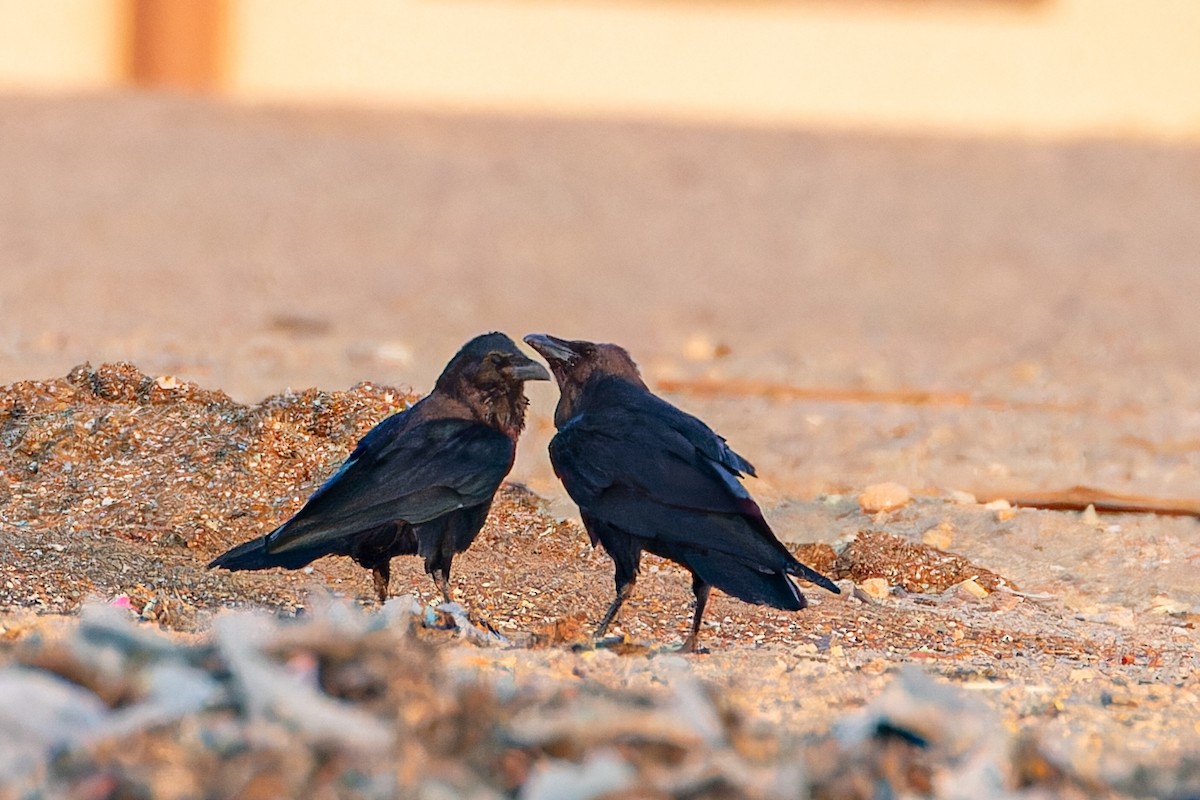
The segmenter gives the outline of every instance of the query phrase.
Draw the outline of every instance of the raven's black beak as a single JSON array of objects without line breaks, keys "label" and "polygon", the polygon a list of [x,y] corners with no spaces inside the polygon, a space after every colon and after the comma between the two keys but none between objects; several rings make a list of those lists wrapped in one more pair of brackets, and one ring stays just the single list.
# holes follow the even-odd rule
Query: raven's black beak
[{"label": "raven's black beak", "polygon": [[569,342],[546,334],[530,334],[523,337],[525,342],[549,361],[569,363],[577,357]]},{"label": "raven's black beak", "polygon": [[551,380],[551,375],[543,365],[522,354],[513,358],[510,362],[509,367],[512,377],[519,381],[543,380],[547,381]]}]

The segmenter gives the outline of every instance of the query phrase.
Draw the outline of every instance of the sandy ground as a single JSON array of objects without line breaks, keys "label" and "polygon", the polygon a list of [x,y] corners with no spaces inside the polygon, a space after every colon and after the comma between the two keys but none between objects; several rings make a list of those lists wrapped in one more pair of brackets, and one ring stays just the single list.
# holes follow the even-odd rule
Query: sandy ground
[{"label": "sandy ground", "polygon": [[[950,642],[957,661],[934,670],[963,684],[985,674],[1001,688],[985,691],[1012,726],[1033,725],[1087,753],[1088,742],[1124,742],[1138,758],[1200,747],[1194,694],[1195,660],[1200,523],[1189,517],[996,510],[954,500],[953,489],[989,496],[1083,485],[1162,498],[1200,498],[1200,326],[1193,309],[1200,285],[1200,150],[1137,143],[920,140],[875,135],[668,127],[577,121],[423,117],[401,113],[248,109],[169,97],[0,98],[0,383],[64,376],[76,363],[129,360],[151,375],[173,374],[249,402],[291,387],[347,388],[363,380],[422,391],[463,339],[488,328],[619,341],[635,353],[652,384],[677,387],[670,398],[709,421],[760,468],[753,486],[784,540],[845,544],[866,528],[939,545],[1003,576],[1035,599],[993,595],[984,607],[893,596],[874,636],[875,605],[826,600],[801,622],[722,599],[711,613],[723,650],[696,663],[704,679],[736,683],[749,709],[801,731],[820,730],[829,717],[820,709],[783,713],[763,680],[858,706],[879,690],[899,662],[927,662],[889,620],[930,609],[932,624],[1029,634],[1004,652]],[[686,581],[665,566],[642,586],[626,631],[639,640],[672,640],[686,616]],[[524,597],[543,618],[512,621],[510,632],[598,614],[610,591],[608,564],[576,540],[569,552],[587,567],[565,605]],[[543,457],[555,391],[540,385],[514,477],[551,500],[543,531],[568,511]],[[202,558],[283,510],[281,497],[190,550],[170,548],[163,563],[190,575]],[[900,481],[920,495],[914,504],[873,518],[862,513],[853,496],[877,481]],[[230,584],[231,598],[266,601],[300,578]],[[67,591],[39,599],[8,591],[7,605],[71,611],[81,598]],[[498,564],[469,552],[455,583],[465,593]],[[71,549],[70,514],[40,526],[49,545]],[[365,577],[334,567],[318,573],[365,597]],[[98,587],[104,594],[137,588],[113,573]],[[10,548],[20,542],[12,501],[4,518]],[[552,672],[572,655],[527,654]],[[465,657],[502,671],[522,670],[491,656]],[[101,544],[112,560],[132,558],[125,544]],[[415,565],[397,579],[427,593]],[[504,602],[491,614],[523,614]],[[25,478],[7,476],[19,496]]]},{"label": "sandy ground", "polygon": [[[288,387],[345,388],[365,379],[424,390],[459,343],[486,328],[623,342],[653,379],[715,375],[820,387],[951,391],[1026,405],[1006,410],[682,397],[760,466],[762,489],[774,501],[885,480],[970,490],[1086,483],[1153,494],[1200,495],[1194,441],[1200,438],[1200,324],[1193,310],[1200,280],[1200,151],[1121,142],[1045,144],[555,121],[241,108],[173,98],[106,96],[59,100],[6,97],[0,109],[0,382],[63,375],[78,363],[129,359],[146,371],[177,374],[251,402]],[[553,486],[541,456],[554,389],[538,386],[534,424],[517,473],[545,492]]]},{"label": "sandy ground", "polygon": [[[715,594],[701,639],[711,651],[683,659],[672,650],[687,625],[691,600],[685,571],[648,556],[637,590],[603,643],[589,635],[611,596],[611,562],[590,548],[579,524],[558,519],[528,489],[505,487],[476,543],[454,563],[452,591],[473,617],[447,639],[444,612],[427,605],[434,588],[413,558],[397,560],[391,600],[380,610],[364,571],[344,559],[323,559],[306,570],[232,574],[203,568],[210,558],[238,541],[268,531],[338,464],[368,426],[409,399],[396,389],[368,384],[346,392],[288,393],[249,407],[192,384],[144,375],[128,365],[105,365],[49,381],[24,381],[0,389],[0,641],[0,710],[0,723],[0,797],[100,781],[154,796],[240,795],[246,771],[298,784],[286,796],[327,792],[363,769],[376,780],[345,796],[393,797],[387,786],[416,786],[450,767],[460,796],[473,781],[534,791],[538,771],[601,758],[615,746],[628,770],[670,797],[723,797],[721,782],[743,787],[731,796],[853,798],[917,789],[934,797],[1089,797],[1190,797],[1195,787],[1197,610],[1172,565],[1189,561],[1187,532],[1127,515],[1112,523],[1084,515],[980,505],[961,493],[920,499],[870,515],[855,497],[831,496],[794,505],[806,534],[830,541],[793,546],[798,557],[839,582],[839,594],[811,590],[811,608],[795,614],[752,606]],[[393,741],[429,741],[424,728],[466,712],[486,737],[458,740],[439,753],[382,755]],[[509,751],[521,737],[513,709],[551,737],[508,754],[521,768],[478,767],[478,749]],[[762,780],[803,763],[786,788],[749,790],[746,758]],[[316,770],[330,753],[358,754],[365,723],[375,744],[360,762]],[[232,746],[240,765],[214,782],[206,765]],[[1111,578],[1139,572],[1155,575],[1152,596],[1145,582],[1114,584]],[[629,741],[665,737],[664,750],[629,751]],[[759,747],[738,747],[743,724],[758,731]],[[441,698],[430,710],[412,706],[412,693]],[[268,610],[275,621],[237,616],[239,609]],[[284,700],[272,687],[305,678]],[[55,675],[69,679],[69,689],[46,686]],[[280,749],[300,762],[278,766]],[[679,774],[679,747],[692,765]]]}]

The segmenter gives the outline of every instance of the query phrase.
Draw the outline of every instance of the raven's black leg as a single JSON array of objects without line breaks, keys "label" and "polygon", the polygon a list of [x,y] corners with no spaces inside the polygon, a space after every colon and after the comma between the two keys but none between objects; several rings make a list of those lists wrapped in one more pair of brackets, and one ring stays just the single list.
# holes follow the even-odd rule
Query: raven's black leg
[{"label": "raven's black leg", "polygon": [[632,593],[639,570],[641,553],[640,541],[618,529],[591,517],[585,513],[580,513],[594,545],[598,541],[613,560],[615,571],[614,578],[616,590],[616,597],[604,615],[594,635],[596,639],[602,638],[617,615],[622,605]]},{"label": "raven's black leg", "polygon": [[390,560],[385,560],[375,565],[372,569],[372,574],[374,587],[379,601],[381,605],[386,602],[388,595],[388,590],[390,579]]},{"label": "raven's black leg", "polygon": [[440,590],[445,602],[450,603],[452,601],[448,584],[448,570],[437,569],[430,574],[439,590]]},{"label": "raven's black leg", "polygon": [[453,539],[447,528],[445,521],[418,527],[420,553],[425,556],[425,569],[434,582],[446,603],[452,602],[449,586],[449,577],[454,556],[453,547]]},{"label": "raven's black leg", "polygon": [[707,603],[711,587],[698,576],[693,573],[693,590],[696,600],[696,604],[690,632],[681,648],[681,652],[698,652],[697,642],[703,614]]},{"label": "raven's black leg", "polygon": [[619,586],[616,596],[614,600],[606,612],[595,632],[594,638],[600,639],[604,636],[609,626],[613,621],[622,605],[632,593],[635,585],[635,578],[631,576],[628,581]]}]

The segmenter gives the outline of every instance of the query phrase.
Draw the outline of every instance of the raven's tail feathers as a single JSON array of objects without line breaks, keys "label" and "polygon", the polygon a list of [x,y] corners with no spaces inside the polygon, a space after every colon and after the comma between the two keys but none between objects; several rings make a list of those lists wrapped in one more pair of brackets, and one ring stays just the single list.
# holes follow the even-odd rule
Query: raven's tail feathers
[{"label": "raven's tail feathers", "polygon": [[835,583],[825,576],[802,563],[793,559],[792,563],[786,567],[786,571],[790,574],[815,584],[833,593],[840,593],[840,589]]},{"label": "raven's tail feathers", "polygon": [[721,554],[693,552],[688,554],[684,564],[705,582],[720,589],[727,594],[747,602],[793,611],[805,608],[808,604],[803,594],[783,572],[767,569]]},{"label": "raven's tail feathers", "polygon": [[306,565],[324,553],[301,549],[275,553],[269,552],[267,548],[268,536],[261,536],[232,548],[214,559],[208,565],[208,569],[221,568],[233,571],[246,570],[258,570],[279,567],[290,569],[297,569]]},{"label": "raven's tail feathers", "polygon": [[266,536],[248,541],[229,550],[214,559],[207,565],[208,569],[223,568],[233,571],[263,569],[275,566],[274,562],[269,564],[266,548]]}]

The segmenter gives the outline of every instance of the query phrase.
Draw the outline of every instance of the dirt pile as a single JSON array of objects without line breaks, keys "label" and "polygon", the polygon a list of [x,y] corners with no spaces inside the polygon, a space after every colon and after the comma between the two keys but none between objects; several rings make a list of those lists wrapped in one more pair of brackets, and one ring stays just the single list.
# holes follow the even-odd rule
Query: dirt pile
[{"label": "dirt pile", "polygon": [[[1011,546],[1014,537],[1098,524],[1056,512],[996,511],[951,497],[919,497],[896,511],[866,516],[854,498],[827,497],[794,509],[816,529],[841,531],[820,543],[794,546],[800,558],[840,580],[841,596],[810,590],[812,607],[795,615],[714,596],[702,640],[713,652],[686,660],[670,651],[689,623],[690,586],[686,572],[650,557],[609,644],[594,650],[589,633],[612,596],[612,565],[575,523],[550,516],[540,499],[518,486],[505,486],[477,543],[455,565],[455,597],[505,637],[486,648],[472,643],[460,611],[425,606],[434,589],[415,559],[396,560],[392,602],[377,610],[367,574],[344,559],[325,559],[302,571],[231,574],[203,569],[212,554],[282,522],[335,467],[369,426],[413,399],[393,389],[363,383],[345,392],[300,391],[243,406],[216,392],[119,364],[76,368],[66,378],[0,387],[0,553],[0,695],[40,699],[39,716],[0,715],[0,735],[30,746],[8,749],[6,786],[77,796],[391,796],[410,789],[419,796],[622,797],[877,797],[881,791],[936,797],[1191,797],[1200,721],[1194,609],[1185,602],[1119,607],[1098,587],[1091,605],[1065,601]],[[1110,524],[1093,546],[1096,558],[1130,557]],[[1136,550],[1140,558],[1172,558],[1185,543],[1176,539]],[[264,607],[274,619],[224,612],[239,605]],[[926,542],[987,553],[985,563]],[[89,596],[108,608],[77,619]]]}]

